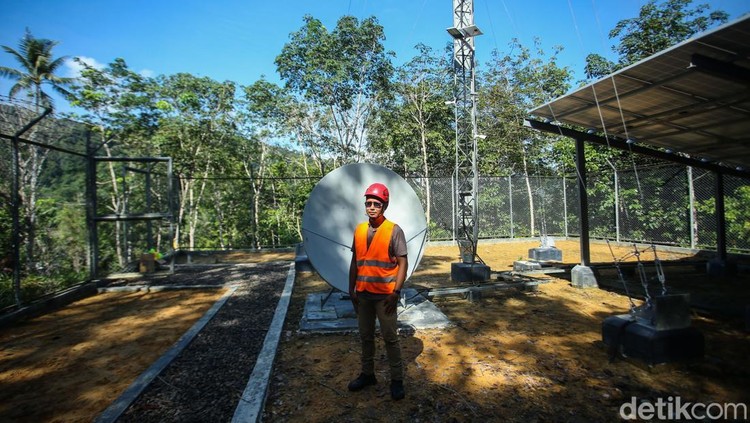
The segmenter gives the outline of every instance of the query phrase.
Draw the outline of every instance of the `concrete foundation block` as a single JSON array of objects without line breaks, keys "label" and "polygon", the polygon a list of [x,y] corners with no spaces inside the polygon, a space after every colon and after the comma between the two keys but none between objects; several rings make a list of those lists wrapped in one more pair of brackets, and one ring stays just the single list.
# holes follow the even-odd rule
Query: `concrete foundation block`
[{"label": "concrete foundation block", "polygon": [[705,343],[703,335],[696,329],[691,327],[667,330],[659,330],[646,322],[628,315],[619,315],[609,317],[602,322],[602,342],[610,348],[610,353],[616,353],[639,360],[651,365],[687,360],[701,359],[704,355]]},{"label": "concrete foundation block", "polygon": [[480,302],[480,301],[482,297],[482,291],[478,289],[469,289],[466,294],[466,297],[470,302],[475,303]]},{"label": "concrete foundation block", "polygon": [[479,263],[451,263],[451,280],[455,282],[482,282],[490,280],[490,269],[487,265]]},{"label": "concrete foundation block", "polygon": [[737,263],[732,261],[722,260],[719,258],[713,258],[708,261],[706,265],[706,271],[709,277],[719,279],[726,278],[737,275],[738,268]]},{"label": "concrete foundation block", "polygon": [[541,247],[529,249],[529,258],[533,260],[546,261],[562,261],[562,251],[554,247]]},{"label": "concrete foundation block", "polygon": [[654,307],[654,311],[652,319],[653,326],[658,330],[662,330],[683,329],[691,326],[691,319],[689,303],[689,294],[673,294],[656,296],[652,298]]},{"label": "concrete foundation block", "polygon": [[587,266],[580,265],[576,265],[571,271],[571,281],[573,286],[579,288],[587,288],[598,287],[598,284],[591,268]]},{"label": "concrete foundation block", "polygon": [[542,267],[540,263],[536,262],[526,261],[514,261],[513,268],[514,271],[519,272],[524,271],[541,270]]}]

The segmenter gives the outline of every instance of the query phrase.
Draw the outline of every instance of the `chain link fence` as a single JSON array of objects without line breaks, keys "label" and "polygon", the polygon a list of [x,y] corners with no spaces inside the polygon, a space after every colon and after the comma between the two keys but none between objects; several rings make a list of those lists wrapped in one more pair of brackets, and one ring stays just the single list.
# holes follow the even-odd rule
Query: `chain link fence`
[{"label": "chain link fence", "polygon": [[[171,162],[150,160],[90,161],[95,156],[125,157],[128,153],[93,143],[103,150],[86,151],[91,135],[87,127],[57,117],[44,119],[12,141],[39,113],[4,105],[0,127],[0,265],[0,298],[4,306],[15,302],[11,275],[19,260],[22,268],[25,301],[87,279],[90,273],[92,247],[98,251],[97,274],[126,269],[150,248],[167,255],[175,249],[232,249],[290,247],[301,241],[301,222],[305,202],[319,178],[294,175],[271,177],[180,179],[170,177]],[[726,176],[719,182],[715,173],[667,163],[640,169],[616,169],[587,175],[590,236],[625,242],[653,243],[696,249],[717,249],[716,189],[723,186],[726,215],[726,240],[728,252],[750,253],[750,180]],[[479,238],[487,240],[542,237],[576,237],[580,235],[578,183],[576,176],[559,177],[513,175],[479,178],[478,207]],[[428,241],[454,241],[456,208],[454,196],[456,183],[450,178],[406,178],[421,200],[428,219]],[[87,205],[87,169],[95,175],[97,199]],[[99,219],[94,232],[87,224],[87,213]],[[12,254],[15,241],[20,243],[18,259]],[[14,222],[14,204],[18,204],[18,221]],[[18,198],[14,198],[15,177],[18,181]]]},{"label": "chain link fence", "polygon": [[[587,175],[590,236],[596,238],[627,242],[651,243],[697,249],[715,250],[718,225],[715,215],[717,181],[714,173],[699,169],[673,165],[665,165],[635,170],[615,170]],[[481,177],[479,181],[478,204],[479,239],[544,237],[580,237],[578,182],[576,177],[505,176],[501,177]],[[745,253],[750,252],[750,180],[725,176],[723,185],[727,226],[727,249],[732,252]],[[429,241],[455,241],[453,234],[455,207],[452,178],[431,178],[430,183],[430,204],[428,217]],[[427,210],[427,192],[424,179],[409,181]]]},{"label": "chain link fence", "polygon": [[[0,309],[10,304],[18,304],[23,300],[36,298],[85,280],[88,273],[87,262],[88,245],[85,214],[85,155],[75,148],[81,135],[79,127],[64,119],[53,119],[46,112],[22,102],[7,103],[0,103],[0,224]],[[24,269],[22,285],[14,276],[16,269]],[[14,289],[18,284],[23,290],[23,295]]]},{"label": "chain link fence", "polygon": [[[133,270],[132,265],[139,255],[152,248],[171,245],[171,232],[168,224],[173,214],[169,203],[175,197],[169,195],[169,178],[163,164],[170,159],[157,160],[147,159],[121,160],[124,152],[111,149],[92,139],[91,127],[42,110],[27,102],[5,99],[0,104],[0,237],[0,310],[21,305],[84,282],[94,275],[103,275],[115,270]],[[105,151],[116,157],[114,161],[100,160]],[[88,194],[95,191],[97,195],[93,198]]]}]

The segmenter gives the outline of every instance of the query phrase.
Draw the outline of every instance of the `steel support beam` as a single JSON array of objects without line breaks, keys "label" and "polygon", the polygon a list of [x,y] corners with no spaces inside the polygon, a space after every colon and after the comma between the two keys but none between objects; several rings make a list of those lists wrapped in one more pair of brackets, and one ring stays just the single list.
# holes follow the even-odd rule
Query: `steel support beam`
[{"label": "steel support beam", "polygon": [[[631,144],[619,139],[612,138],[608,140],[598,135],[579,131],[549,123],[527,119],[524,125],[534,129],[573,138],[576,142],[576,165],[579,172],[579,192],[581,196],[581,231],[583,236],[585,224],[587,240],[586,245],[588,250],[588,220],[587,202],[583,200],[585,193],[585,179],[581,183],[581,178],[585,178],[585,161],[583,157],[583,142],[586,141],[626,151],[658,158],[664,160],[716,172],[716,208],[717,230],[717,256],[721,262],[726,262],[727,258],[726,237],[726,225],[723,176],[729,175],[746,179],[750,179],[750,171],[738,168],[733,168],[662,151]],[[581,250],[583,261],[583,238]],[[582,192],[580,188],[582,184],[584,188]]]},{"label": "steel support beam", "polygon": [[727,175],[750,179],[750,170],[725,166],[676,154],[628,143],[624,140],[611,137],[608,139],[596,134],[591,134],[573,129],[531,119],[527,119],[524,125],[534,129],[560,135],[577,140],[577,139],[621,150],[645,155],[667,161],[703,169]]},{"label": "steel support beam", "polygon": [[579,209],[580,229],[580,247],[581,265],[586,266],[590,266],[590,250],[588,201],[586,183],[587,173],[586,175],[585,156],[584,141],[579,139],[575,139],[576,151],[576,166],[578,177]]}]

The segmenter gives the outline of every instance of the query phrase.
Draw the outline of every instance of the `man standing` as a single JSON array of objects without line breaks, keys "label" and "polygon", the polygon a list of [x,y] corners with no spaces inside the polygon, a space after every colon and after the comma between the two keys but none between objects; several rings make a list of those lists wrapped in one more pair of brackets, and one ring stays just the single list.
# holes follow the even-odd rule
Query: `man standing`
[{"label": "man standing", "polygon": [[377,382],[374,369],[376,317],[380,324],[380,329],[385,343],[390,370],[392,399],[399,400],[405,397],[403,382],[404,372],[398,335],[397,308],[401,289],[406,278],[408,263],[406,242],[403,230],[399,226],[385,218],[384,213],[389,203],[389,193],[387,187],[380,183],[373,183],[365,192],[365,209],[369,220],[358,225],[354,233],[353,252],[349,273],[349,292],[358,320],[359,331],[362,345],[361,374],[347,386],[350,391],[358,391]]}]

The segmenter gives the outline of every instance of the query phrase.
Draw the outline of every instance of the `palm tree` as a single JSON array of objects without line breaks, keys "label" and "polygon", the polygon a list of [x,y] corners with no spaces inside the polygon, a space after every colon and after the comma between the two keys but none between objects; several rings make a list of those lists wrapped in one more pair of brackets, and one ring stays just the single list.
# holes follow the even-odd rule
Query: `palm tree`
[{"label": "palm tree", "polygon": [[[73,78],[60,77],[55,74],[68,57],[53,58],[52,50],[58,43],[50,40],[35,38],[27,28],[25,36],[21,39],[18,50],[5,46],[1,47],[15,58],[19,65],[19,69],[0,67],[0,76],[16,81],[8,93],[11,98],[22,92],[26,92],[29,99],[34,102],[37,115],[41,108],[53,109],[53,101],[49,94],[42,90],[43,85],[49,85],[57,92],[67,97],[71,94],[64,87],[73,83]],[[26,145],[22,150],[14,140],[15,170],[18,183],[13,185],[19,197],[14,207],[18,207],[18,202],[24,206],[25,213],[27,269],[34,261],[35,228],[37,221],[37,200],[40,176],[45,161],[50,150],[38,146]],[[19,282],[15,279],[16,301],[20,306]],[[20,267],[20,259],[15,264]],[[13,230],[20,231],[20,227]]]},{"label": "palm tree", "polygon": [[69,57],[65,56],[53,59],[52,50],[59,42],[46,39],[35,38],[27,28],[25,36],[21,39],[18,51],[8,46],[1,46],[5,51],[13,56],[20,65],[19,69],[0,66],[0,75],[16,81],[10,90],[9,95],[12,98],[22,91],[27,92],[29,98],[33,100],[38,112],[39,107],[53,107],[53,101],[49,94],[42,90],[42,86],[46,84],[57,92],[66,97],[71,94],[64,87],[71,84],[75,79],[54,75]]}]

